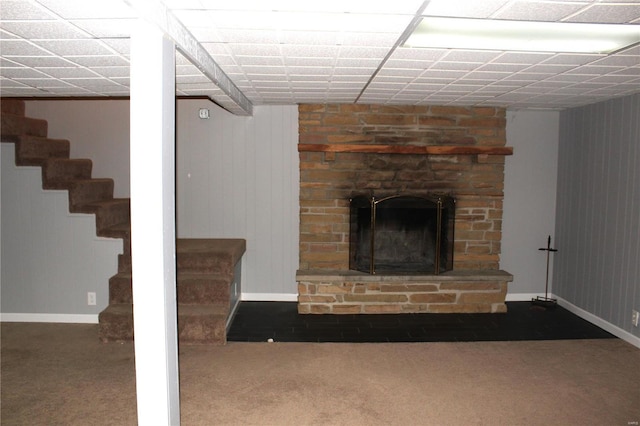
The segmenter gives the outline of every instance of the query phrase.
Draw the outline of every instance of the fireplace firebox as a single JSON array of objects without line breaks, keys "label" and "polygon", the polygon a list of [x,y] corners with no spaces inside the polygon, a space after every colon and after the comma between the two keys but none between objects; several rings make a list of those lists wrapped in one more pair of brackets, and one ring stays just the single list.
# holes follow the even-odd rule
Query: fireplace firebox
[{"label": "fireplace firebox", "polygon": [[374,196],[355,196],[350,199],[350,224],[349,265],[350,269],[373,274],[382,273],[405,274],[437,274],[453,269],[455,201],[450,195],[430,195],[425,196],[403,195],[396,195],[378,198]]}]

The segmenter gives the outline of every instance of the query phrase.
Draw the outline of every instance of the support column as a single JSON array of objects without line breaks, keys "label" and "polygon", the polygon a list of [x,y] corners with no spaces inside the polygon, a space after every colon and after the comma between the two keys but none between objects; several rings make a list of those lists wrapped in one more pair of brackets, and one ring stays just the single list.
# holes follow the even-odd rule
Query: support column
[{"label": "support column", "polygon": [[175,46],[157,27],[140,19],[131,40],[131,206],[133,303],[138,425],[179,425],[180,419],[179,376],[177,346],[177,322],[175,242]]}]

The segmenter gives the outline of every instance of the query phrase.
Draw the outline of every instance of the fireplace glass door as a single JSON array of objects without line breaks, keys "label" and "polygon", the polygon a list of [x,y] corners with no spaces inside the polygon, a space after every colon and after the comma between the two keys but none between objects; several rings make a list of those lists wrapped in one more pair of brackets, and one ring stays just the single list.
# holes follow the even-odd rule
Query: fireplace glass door
[{"label": "fireplace glass door", "polygon": [[397,195],[378,199],[373,196],[357,196],[351,199],[350,212],[350,269],[374,274],[379,273],[410,274],[438,274],[453,268],[453,237],[455,210],[455,200],[449,196],[413,196]]}]

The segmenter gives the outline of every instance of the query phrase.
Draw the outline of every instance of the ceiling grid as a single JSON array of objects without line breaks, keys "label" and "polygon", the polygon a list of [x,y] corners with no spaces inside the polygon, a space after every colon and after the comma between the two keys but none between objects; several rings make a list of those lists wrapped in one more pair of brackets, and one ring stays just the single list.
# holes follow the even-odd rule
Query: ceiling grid
[{"label": "ceiling grid", "polygon": [[[311,103],[353,103],[470,105],[521,108],[563,109],[640,92],[640,45],[610,54],[590,54],[511,52],[483,50],[406,48],[398,44],[422,6],[426,4],[425,15],[485,19],[536,20],[550,22],[612,23],[637,25],[640,32],[640,0],[431,0],[402,0],[384,3],[346,0],[326,0],[322,2],[260,1],[167,0],[163,4],[195,39],[239,91],[252,105]],[[0,7],[0,88],[2,96],[26,97],[129,96],[130,35],[138,14],[123,1],[88,2],[84,0],[2,0]],[[231,110],[229,95],[182,55],[178,55],[176,71],[177,96],[206,96]]]}]

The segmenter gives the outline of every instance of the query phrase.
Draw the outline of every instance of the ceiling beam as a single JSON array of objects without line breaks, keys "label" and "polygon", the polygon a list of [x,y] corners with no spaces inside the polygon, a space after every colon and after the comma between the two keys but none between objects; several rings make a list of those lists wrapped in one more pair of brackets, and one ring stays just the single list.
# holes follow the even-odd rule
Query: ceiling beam
[{"label": "ceiling beam", "polygon": [[207,51],[171,11],[160,0],[123,0],[128,4],[144,19],[158,26],[175,44],[177,49],[195,66],[229,97],[222,99],[216,99],[216,103],[236,115],[252,116],[253,106],[251,102],[240,90],[213,59]]},{"label": "ceiling beam", "polygon": [[358,103],[361,97],[362,97],[369,86],[373,81],[377,75],[382,69],[398,47],[400,47],[413,32],[422,20],[422,15],[429,4],[431,0],[425,0],[415,13],[413,18],[380,63],[361,90],[353,103]]}]

